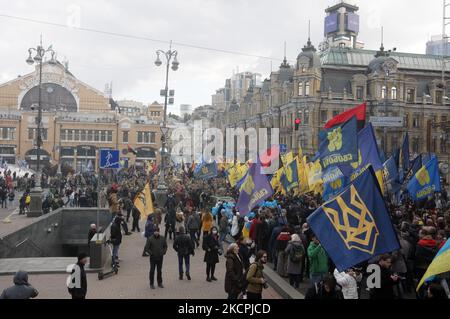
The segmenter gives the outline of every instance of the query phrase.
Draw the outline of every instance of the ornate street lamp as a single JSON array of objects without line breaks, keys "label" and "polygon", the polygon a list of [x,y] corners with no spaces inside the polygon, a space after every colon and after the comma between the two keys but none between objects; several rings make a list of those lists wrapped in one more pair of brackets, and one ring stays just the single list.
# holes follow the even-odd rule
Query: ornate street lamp
[{"label": "ornate street lamp", "polygon": [[156,52],[157,57],[155,61],[155,66],[159,67],[164,63],[161,60],[161,55],[164,59],[165,57],[166,67],[165,90],[164,91],[165,100],[164,105],[164,111],[163,124],[161,128],[162,136],[161,140],[162,144],[161,151],[161,167],[159,175],[158,186],[155,192],[156,201],[157,201],[160,208],[163,205],[167,196],[167,187],[165,179],[166,166],[167,148],[168,129],[167,124],[167,107],[168,103],[169,87],[168,82],[170,65],[173,71],[177,71],[179,67],[179,63],[177,59],[178,52],[176,50],[172,50],[172,41],[168,51],[158,50]]},{"label": "ornate street lamp", "polygon": [[42,104],[41,100],[42,90],[42,68],[45,56],[48,53],[52,54],[49,63],[56,63],[55,57],[56,53],[53,49],[51,45],[46,49],[42,46],[42,37],[40,43],[36,48],[28,48],[29,57],[25,60],[27,64],[32,65],[36,63],[39,67],[39,83],[38,106],[37,104],[38,114],[36,119],[37,131],[36,145],[37,157],[37,161],[35,181],[35,187],[31,191],[30,195],[31,199],[29,212],[27,214],[28,217],[37,217],[42,215],[42,199],[41,176],[40,158],[41,148],[43,144],[41,128],[42,126]]}]

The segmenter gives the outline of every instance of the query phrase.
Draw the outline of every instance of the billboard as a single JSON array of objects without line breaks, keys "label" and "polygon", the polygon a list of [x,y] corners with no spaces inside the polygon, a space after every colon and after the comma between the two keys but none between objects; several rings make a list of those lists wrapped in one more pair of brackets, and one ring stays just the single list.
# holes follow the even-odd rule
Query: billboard
[{"label": "billboard", "polygon": [[326,35],[333,32],[337,32],[338,30],[338,20],[339,14],[337,13],[333,13],[331,14],[325,18],[325,26],[324,31],[325,29],[325,35]]},{"label": "billboard", "polygon": [[353,13],[348,13],[347,16],[346,30],[349,31],[357,33],[359,32],[359,17],[357,14]]}]

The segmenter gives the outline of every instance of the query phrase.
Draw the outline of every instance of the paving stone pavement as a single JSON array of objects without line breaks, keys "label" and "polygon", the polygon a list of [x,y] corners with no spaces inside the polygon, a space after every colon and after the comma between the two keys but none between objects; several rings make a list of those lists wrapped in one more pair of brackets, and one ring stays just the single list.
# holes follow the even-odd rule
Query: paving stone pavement
[{"label": "paving stone pavement", "polygon": [[[173,241],[168,239],[169,248],[163,263],[163,281],[164,289],[158,288],[151,290],[149,286],[149,257],[141,257],[146,238],[140,233],[133,233],[132,235],[123,237],[123,242],[120,248],[119,255],[121,260],[119,274],[102,280],[98,280],[97,274],[87,274],[88,286],[87,298],[94,299],[225,299],[227,295],[224,290],[225,264],[225,258],[220,256],[220,262],[216,267],[216,277],[220,280],[210,283],[206,281],[206,267],[203,261],[204,253],[201,248],[196,249],[196,254],[191,259],[191,281],[178,279],[178,260],[175,252],[172,247]],[[61,274],[45,275],[29,275],[29,282],[40,291],[38,298],[53,299],[66,299],[70,298],[65,285],[67,275]],[[281,299],[275,290],[270,287],[263,292],[263,299]],[[12,276],[0,276],[0,291],[12,285]]]}]

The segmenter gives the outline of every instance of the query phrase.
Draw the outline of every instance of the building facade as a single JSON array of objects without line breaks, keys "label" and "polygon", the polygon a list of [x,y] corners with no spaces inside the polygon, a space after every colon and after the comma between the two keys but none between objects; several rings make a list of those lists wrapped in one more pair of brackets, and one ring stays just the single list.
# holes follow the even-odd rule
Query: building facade
[{"label": "building facade", "polygon": [[[77,79],[69,70],[57,61],[43,63],[41,102],[43,112],[41,133],[43,141],[43,145],[40,151],[41,167],[48,164],[66,163],[80,171],[89,168],[96,169],[100,149],[117,149],[121,151],[121,157],[131,163],[142,163],[147,160],[159,160],[159,150],[161,146],[161,137],[160,126],[163,110],[159,104],[149,106],[149,115],[130,112],[120,113],[119,105],[103,93]],[[39,67],[37,66],[34,72],[0,85],[0,157],[4,163],[16,164],[25,160],[31,168],[35,168],[37,163],[37,150],[36,146],[37,132],[36,121],[39,97]],[[136,156],[127,152],[129,145],[139,152]]]},{"label": "building facade", "polygon": [[426,54],[433,55],[442,56],[442,52],[446,52],[445,54],[446,56],[450,56],[450,44],[448,43],[448,39],[443,39],[442,35],[438,35],[440,36],[433,36],[430,41],[427,42],[426,47]]},{"label": "building facade", "polygon": [[[288,150],[296,151],[301,147],[304,153],[313,156],[319,147],[319,135],[327,121],[346,110],[367,101],[367,119],[374,117],[394,117],[403,119],[404,126],[391,128],[375,127],[380,149],[388,156],[394,149],[400,147],[405,133],[409,133],[411,156],[424,152],[435,152],[442,162],[450,162],[448,133],[450,114],[450,80],[442,81],[442,60],[439,56],[386,51],[383,46],[378,50],[364,50],[357,47],[357,37],[350,41],[347,47],[343,41],[341,33],[336,42],[331,39],[318,52],[309,39],[298,56],[296,65],[289,65],[285,60],[276,72],[272,72],[260,87],[250,87],[240,100],[233,101],[225,111],[216,114],[215,125],[223,129],[230,128],[272,128],[280,128],[280,143],[287,145]],[[333,10],[342,14],[341,6],[346,7],[345,2],[334,6]],[[295,131],[295,121],[298,117],[302,120],[299,131]],[[448,79],[450,66],[446,66],[444,79]],[[346,21],[338,16],[337,29],[342,31],[339,27],[339,21]],[[350,32],[351,36],[358,35],[355,28]],[[357,7],[352,7],[352,14],[356,13]],[[327,8],[327,17],[331,14]]]}]

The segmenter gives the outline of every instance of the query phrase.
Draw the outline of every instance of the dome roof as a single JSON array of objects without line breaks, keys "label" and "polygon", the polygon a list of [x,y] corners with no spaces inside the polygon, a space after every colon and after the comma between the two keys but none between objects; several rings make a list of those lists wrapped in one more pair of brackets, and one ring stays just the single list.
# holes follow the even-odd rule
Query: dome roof
[{"label": "dome roof", "polygon": [[302,48],[302,52],[298,55],[297,60],[297,69],[299,69],[300,63],[300,61],[305,61],[306,59],[309,60],[309,67],[316,67],[320,66],[320,58],[315,47],[312,44],[311,40],[309,38],[308,41],[306,45]]}]

